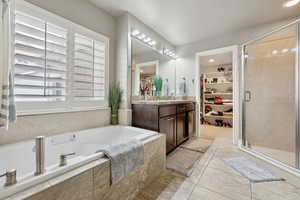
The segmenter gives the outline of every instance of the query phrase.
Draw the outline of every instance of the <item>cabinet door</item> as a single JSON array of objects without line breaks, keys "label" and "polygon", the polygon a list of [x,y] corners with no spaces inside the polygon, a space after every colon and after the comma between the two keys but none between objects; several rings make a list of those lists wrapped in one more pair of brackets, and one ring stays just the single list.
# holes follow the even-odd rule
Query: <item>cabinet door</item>
[{"label": "cabinet door", "polygon": [[190,111],[189,113],[188,111],[188,137],[192,137],[194,133],[194,111]]},{"label": "cabinet door", "polygon": [[166,134],[166,143],[167,153],[174,149],[176,146],[176,116],[172,116],[168,117],[162,118],[160,120],[160,133]]},{"label": "cabinet door", "polygon": [[177,115],[177,145],[181,144],[182,142],[186,140],[188,136],[187,137],[186,122],[186,113],[182,113]]}]

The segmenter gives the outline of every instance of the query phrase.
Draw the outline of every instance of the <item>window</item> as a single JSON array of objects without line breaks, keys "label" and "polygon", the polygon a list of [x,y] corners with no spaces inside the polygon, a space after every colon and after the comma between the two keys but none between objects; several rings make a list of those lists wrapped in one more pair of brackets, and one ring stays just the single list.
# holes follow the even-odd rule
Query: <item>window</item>
[{"label": "window", "polygon": [[103,101],[104,95],[104,89],[105,67],[104,69],[105,63],[105,44],[102,42],[96,41],[76,33],[75,36],[75,54],[74,58],[73,85],[73,92],[75,99],[88,99],[92,97],[95,98],[102,99]]},{"label": "window", "polygon": [[14,16],[14,46],[13,57],[15,64],[15,75],[14,79],[16,100],[18,113],[25,114],[54,112],[91,109],[108,106],[107,96],[108,70],[108,46],[109,42],[107,38],[99,34],[75,24],[23,1],[19,1],[16,6],[16,10]]}]

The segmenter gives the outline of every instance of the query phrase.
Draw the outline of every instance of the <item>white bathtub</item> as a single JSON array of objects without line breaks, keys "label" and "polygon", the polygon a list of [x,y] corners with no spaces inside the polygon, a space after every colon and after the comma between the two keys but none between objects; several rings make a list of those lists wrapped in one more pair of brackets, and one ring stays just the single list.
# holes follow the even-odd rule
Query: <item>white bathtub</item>
[{"label": "white bathtub", "polygon": [[[108,145],[112,145],[125,142],[131,139],[138,139],[142,141],[158,134],[157,132],[126,126],[109,126],[107,127],[97,128],[74,132],[48,137],[45,139],[45,158],[46,172],[43,174],[38,176],[34,176],[35,166],[35,154],[34,150],[35,142],[34,140],[30,140],[13,144],[5,145],[0,146],[0,173],[13,169],[17,169],[17,179],[18,183],[12,186],[4,187],[5,179],[4,177],[0,179],[0,199],[13,195],[13,194],[26,189],[32,186],[45,181],[88,163],[103,157],[103,153],[96,153],[96,151]],[[74,151],[77,155],[68,158],[68,164],[63,167],[58,167],[59,159],[60,154],[73,153]]]}]

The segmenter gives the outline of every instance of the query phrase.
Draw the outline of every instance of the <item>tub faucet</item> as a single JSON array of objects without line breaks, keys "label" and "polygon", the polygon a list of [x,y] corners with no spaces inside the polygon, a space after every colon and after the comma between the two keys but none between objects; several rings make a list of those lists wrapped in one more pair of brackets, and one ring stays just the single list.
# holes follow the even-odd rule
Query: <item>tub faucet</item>
[{"label": "tub faucet", "polygon": [[39,175],[43,174],[45,171],[45,137],[43,136],[39,136],[35,138],[35,143],[36,161],[36,169],[35,174],[36,176]]},{"label": "tub faucet", "polygon": [[61,167],[67,165],[67,157],[70,156],[75,155],[75,152],[67,154],[61,154],[60,157],[60,162],[59,166]]},{"label": "tub faucet", "polygon": [[17,183],[16,173],[16,169],[15,169],[8,171],[5,173],[1,175],[0,176],[1,177],[6,177],[6,180],[4,186],[9,186],[13,185]]}]

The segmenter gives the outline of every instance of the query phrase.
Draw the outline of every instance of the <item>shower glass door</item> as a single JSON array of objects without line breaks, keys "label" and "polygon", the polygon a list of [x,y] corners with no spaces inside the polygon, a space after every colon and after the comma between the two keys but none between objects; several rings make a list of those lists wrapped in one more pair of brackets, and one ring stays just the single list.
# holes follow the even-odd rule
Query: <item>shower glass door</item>
[{"label": "shower glass door", "polygon": [[298,162],[297,143],[298,135],[297,131],[298,99],[298,67],[297,60],[298,36],[299,32],[297,23],[277,32],[272,33],[264,38],[244,46],[244,86],[243,119],[243,142],[246,147],[271,158],[293,167],[299,167],[297,163]]}]

